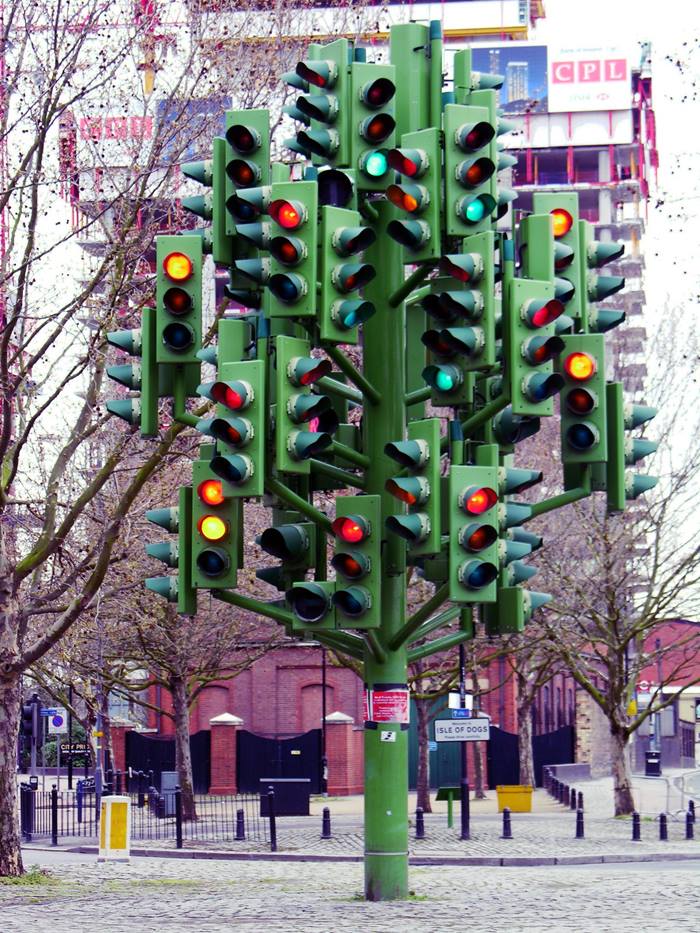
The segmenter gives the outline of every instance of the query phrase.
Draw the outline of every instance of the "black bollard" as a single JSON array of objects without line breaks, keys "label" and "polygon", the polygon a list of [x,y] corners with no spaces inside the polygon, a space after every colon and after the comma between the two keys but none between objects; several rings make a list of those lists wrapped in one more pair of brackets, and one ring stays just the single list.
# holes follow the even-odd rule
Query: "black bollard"
[{"label": "black bollard", "polygon": [[506,807],[503,811],[503,832],[502,839],[512,839],[511,814],[510,809]]},{"label": "black bollard", "polygon": [[574,811],[577,809],[576,802],[577,797],[575,789],[571,787],[570,794],[570,810]]},{"label": "black bollard", "polygon": [[270,786],[268,790],[268,812],[269,820],[270,842],[270,849],[273,853],[277,851],[276,821],[275,814],[275,796],[273,788]]},{"label": "black bollard", "polygon": [[689,809],[686,815],[685,839],[692,840],[694,837],[694,815]]},{"label": "black bollard", "polygon": [[577,809],[582,810],[583,812],[584,806],[584,799],[583,794],[582,792],[578,792],[578,798]]},{"label": "black bollard", "polygon": [[668,832],[667,817],[666,813],[661,813],[659,816],[659,837],[660,841],[668,841]]},{"label": "black bollard", "polygon": [[236,821],[235,840],[240,841],[245,840],[245,826],[244,811],[242,808],[236,810]]},{"label": "black bollard", "polygon": [[564,805],[568,800],[568,786],[563,783],[560,785],[560,789],[559,802]]},{"label": "black bollard", "polygon": [[550,791],[551,796],[557,799],[559,794],[558,788],[559,782],[557,778],[553,778],[551,782]]},{"label": "black bollard", "polygon": [[416,826],[415,835],[416,840],[425,838],[424,817],[424,813],[423,808],[417,806],[415,813]]},{"label": "black bollard", "polygon": [[324,807],[322,813],[322,828],[321,839],[331,839],[331,825],[330,810],[328,807]]},{"label": "black bollard", "polygon": [[182,794],[180,786],[176,786],[174,792],[175,802],[176,849],[182,849],[183,845],[182,820]]},{"label": "black bollard", "polygon": [[583,810],[579,809],[576,812],[576,828],[575,839],[584,839],[584,815]]},{"label": "black bollard", "polygon": [[58,846],[58,794],[57,787],[54,783],[51,792],[51,846]]},{"label": "black bollard", "polygon": [[143,808],[145,804],[144,775],[143,771],[139,771],[136,773],[137,781],[137,804],[138,808]]},{"label": "black bollard", "polygon": [[632,815],[632,841],[641,841],[641,823],[640,814],[635,811]]},{"label": "black bollard", "polygon": [[696,818],[695,809],[695,804],[694,800],[690,799],[688,803],[688,811],[691,815],[694,823]]}]

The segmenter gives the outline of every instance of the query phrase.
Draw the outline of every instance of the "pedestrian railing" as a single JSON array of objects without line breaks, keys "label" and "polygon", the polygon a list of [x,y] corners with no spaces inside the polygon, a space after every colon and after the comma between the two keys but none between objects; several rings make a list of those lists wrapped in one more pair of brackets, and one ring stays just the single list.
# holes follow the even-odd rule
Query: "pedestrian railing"
[{"label": "pedestrian railing", "polygon": [[[260,817],[259,795],[194,795],[195,818],[183,811],[181,791],[177,789],[162,794],[152,787],[148,791],[129,794],[131,801],[131,841],[167,842],[174,841],[179,848],[188,843],[213,843],[243,841],[266,843],[270,837],[268,820]],[[59,839],[76,838],[97,838],[99,830],[99,798],[91,782],[85,789],[80,783],[76,790],[59,790],[55,787],[48,791],[35,790],[27,784],[20,784],[20,831],[25,842],[49,837],[56,846]]]}]

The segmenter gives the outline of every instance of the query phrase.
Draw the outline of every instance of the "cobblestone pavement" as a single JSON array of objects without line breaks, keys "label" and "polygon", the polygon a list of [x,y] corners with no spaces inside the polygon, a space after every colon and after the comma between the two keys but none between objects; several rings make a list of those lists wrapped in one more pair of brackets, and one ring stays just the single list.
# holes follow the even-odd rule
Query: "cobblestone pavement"
[{"label": "cobblestone pavement", "polygon": [[545,931],[592,933],[679,933],[700,930],[700,911],[697,897],[700,862],[638,866],[608,866],[519,868],[455,867],[415,867],[411,869],[412,898],[406,902],[365,903],[361,898],[362,866],[358,864],[239,862],[157,859],[134,859],[128,864],[97,864],[94,858],[28,851],[26,863],[50,864],[51,882],[33,885],[0,885],[0,927],[4,933],[73,933],[91,928],[110,933],[210,933],[244,930],[272,933],[392,933],[404,929],[413,933],[450,933],[470,928],[482,933],[539,933]]}]

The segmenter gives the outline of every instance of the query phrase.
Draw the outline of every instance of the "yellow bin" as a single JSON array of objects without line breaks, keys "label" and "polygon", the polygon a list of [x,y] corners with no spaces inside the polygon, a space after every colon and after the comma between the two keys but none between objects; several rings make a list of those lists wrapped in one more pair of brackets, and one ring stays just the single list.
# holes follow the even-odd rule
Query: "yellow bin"
[{"label": "yellow bin", "polygon": [[533,787],[529,785],[497,785],[498,810],[501,812],[507,807],[511,812],[531,812],[532,808],[532,797]]}]

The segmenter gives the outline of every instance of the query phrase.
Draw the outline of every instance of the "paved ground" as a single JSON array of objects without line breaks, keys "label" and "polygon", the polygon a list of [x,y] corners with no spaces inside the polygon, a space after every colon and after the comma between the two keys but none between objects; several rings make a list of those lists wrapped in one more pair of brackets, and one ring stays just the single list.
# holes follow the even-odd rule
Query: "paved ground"
[{"label": "paved ground", "polygon": [[239,862],[157,859],[134,859],[128,864],[97,864],[92,857],[33,851],[26,858],[49,869],[53,878],[45,884],[0,885],[0,927],[4,933],[73,933],[91,928],[110,933],[212,933],[244,930],[265,933],[392,933],[404,929],[413,933],[448,933],[470,929],[483,933],[510,933],[550,931],[585,933],[676,933],[700,930],[699,886],[700,862],[529,868],[445,867],[413,867],[410,874],[414,897],[405,902],[371,904],[362,901],[362,866],[358,864]]}]

